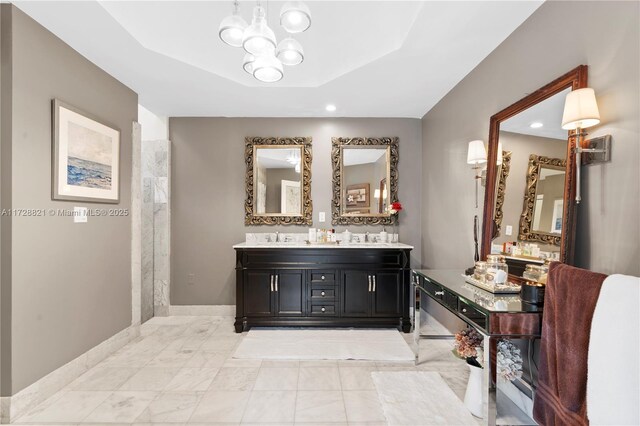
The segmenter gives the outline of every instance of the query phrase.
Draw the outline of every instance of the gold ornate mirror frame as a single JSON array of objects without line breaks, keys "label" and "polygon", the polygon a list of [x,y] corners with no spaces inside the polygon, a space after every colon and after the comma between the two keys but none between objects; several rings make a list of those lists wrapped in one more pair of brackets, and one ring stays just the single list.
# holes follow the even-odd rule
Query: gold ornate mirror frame
[{"label": "gold ornate mirror frame", "polygon": [[512,151],[502,151],[502,161],[500,173],[500,177],[498,181],[498,185],[496,191],[496,200],[494,220],[493,238],[497,238],[500,234],[501,225],[503,218],[503,208],[506,190],[506,184],[510,169],[510,166]]},{"label": "gold ornate mirror frame", "polygon": [[332,187],[333,191],[332,200],[332,225],[390,225],[394,224],[397,216],[393,216],[386,214],[356,215],[345,215],[342,213],[343,187],[343,153],[342,155],[343,148],[357,147],[366,148],[386,147],[388,151],[389,173],[390,203],[398,202],[398,171],[399,149],[399,137],[369,138],[346,138],[334,137],[332,140],[332,150],[331,154],[332,162]]},{"label": "gold ornate mirror frame", "polygon": [[531,154],[529,160],[527,171],[527,181],[525,189],[523,208],[520,220],[519,234],[518,237],[521,241],[537,241],[546,244],[560,246],[561,242],[561,235],[533,230],[532,226],[536,200],[537,188],[542,167],[558,170],[566,171],[567,160]]},{"label": "gold ornate mirror frame", "polygon": [[[312,225],[312,218],[311,181],[312,137],[275,138],[245,137],[245,146],[246,182],[245,225]],[[254,192],[255,186],[255,150],[260,147],[295,148],[301,148],[301,186],[302,190],[301,215],[255,214],[255,196]]]}]

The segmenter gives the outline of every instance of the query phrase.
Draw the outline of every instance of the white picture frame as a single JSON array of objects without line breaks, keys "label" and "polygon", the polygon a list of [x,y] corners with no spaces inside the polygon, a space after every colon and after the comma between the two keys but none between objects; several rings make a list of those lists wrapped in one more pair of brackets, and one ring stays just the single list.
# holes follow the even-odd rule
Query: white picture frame
[{"label": "white picture frame", "polygon": [[52,99],[52,199],[57,200],[119,204],[120,150],[120,130],[80,110],[57,99]]}]

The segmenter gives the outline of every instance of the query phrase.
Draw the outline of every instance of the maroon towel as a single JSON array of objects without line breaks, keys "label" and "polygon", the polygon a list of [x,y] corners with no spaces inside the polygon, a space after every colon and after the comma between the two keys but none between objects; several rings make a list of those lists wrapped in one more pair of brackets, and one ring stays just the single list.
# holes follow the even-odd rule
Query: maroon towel
[{"label": "maroon towel", "polygon": [[555,262],[550,265],[548,280],[545,292],[540,357],[539,382],[535,398],[533,412],[535,420],[543,426],[566,425],[588,425],[586,413],[587,358],[592,318],[601,287],[606,275],[584,270]]}]

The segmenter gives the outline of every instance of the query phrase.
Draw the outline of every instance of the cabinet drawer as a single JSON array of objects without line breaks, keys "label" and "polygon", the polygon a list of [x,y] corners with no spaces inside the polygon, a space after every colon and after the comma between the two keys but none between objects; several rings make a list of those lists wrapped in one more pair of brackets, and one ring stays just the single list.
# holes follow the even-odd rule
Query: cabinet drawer
[{"label": "cabinet drawer", "polygon": [[444,295],[442,297],[443,303],[447,306],[454,311],[458,311],[458,296],[446,290],[442,290],[444,291]]},{"label": "cabinet drawer", "polygon": [[335,275],[336,277],[335,271],[331,270],[327,271],[312,271],[311,276],[311,281],[314,283],[321,283],[325,282],[330,283],[334,283],[335,281]]},{"label": "cabinet drawer", "polygon": [[327,304],[311,304],[311,315],[318,316],[336,316],[336,308],[335,304],[329,303]]},{"label": "cabinet drawer", "polygon": [[430,294],[436,298],[442,300],[444,295],[444,292],[441,286],[437,284],[432,282],[426,278],[422,277],[422,283],[425,290]]},{"label": "cabinet drawer", "polygon": [[311,289],[311,298],[315,301],[313,302],[324,300],[331,300],[335,299],[336,295],[336,289],[332,286],[333,287],[321,288],[315,288],[315,287]]},{"label": "cabinet drawer", "polygon": [[478,310],[473,307],[462,300],[459,300],[459,305],[458,312],[482,328],[486,330],[487,328],[487,318],[485,314]]}]

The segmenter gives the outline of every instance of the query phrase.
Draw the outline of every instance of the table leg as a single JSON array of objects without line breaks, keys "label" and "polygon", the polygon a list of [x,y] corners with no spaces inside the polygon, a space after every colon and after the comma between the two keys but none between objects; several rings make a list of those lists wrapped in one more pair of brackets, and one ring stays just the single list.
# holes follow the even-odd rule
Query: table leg
[{"label": "table leg", "polygon": [[496,338],[488,336],[482,333],[484,337],[483,346],[484,361],[483,364],[484,369],[483,380],[483,418],[486,425],[495,425],[497,418],[496,389],[493,378],[496,374],[492,371],[495,365],[495,352],[490,349],[494,346]]}]

